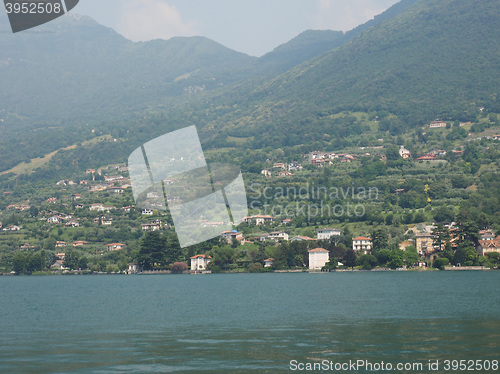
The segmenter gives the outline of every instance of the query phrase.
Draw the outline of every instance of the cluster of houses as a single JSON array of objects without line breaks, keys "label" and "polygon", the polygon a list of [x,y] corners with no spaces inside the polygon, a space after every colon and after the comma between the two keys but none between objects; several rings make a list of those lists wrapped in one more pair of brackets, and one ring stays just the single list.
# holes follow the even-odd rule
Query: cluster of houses
[{"label": "cluster of houses", "polygon": [[[313,151],[304,156],[308,161],[311,164],[318,167],[322,167],[326,165],[332,165],[334,160],[340,160],[340,162],[347,163],[355,161],[358,159],[358,155],[343,153],[317,151]],[[296,162],[289,163],[274,163],[272,169],[265,169],[261,171],[262,175],[269,178],[274,175],[278,177],[289,177],[295,175],[292,171],[299,171],[303,169],[302,165]],[[444,150],[440,150],[436,149],[428,152],[414,160],[419,161],[432,161],[437,160],[448,153]],[[401,158],[406,159],[412,158],[411,152],[402,145],[399,147],[399,154]],[[458,155],[464,152],[460,150],[453,150],[452,152]],[[380,157],[381,161],[386,161],[386,157],[383,153]],[[494,139],[500,139],[500,135],[491,137]],[[373,156],[369,153],[364,153],[363,156]],[[382,146],[370,147],[373,148],[383,148]],[[277,172],[273,170],[276,169],[281,170]]]},{"label": "cluster of houses", "polygon": [[[415,246],[419,255],[424,258],[428,262],[432,262],[439,257],[439,253],[444,249],[444,244],[441,244],[441,248],[437,248],[432,231],[434,227],[432,224],[419,229],[415,227],[408,230],[407,234],[412,230],[415,234],[415,240],[411,239],[403,241],[399,245],[400,250],[404,250],[409,246]],[[335,236],[340,236],[341,231],[337,229],[327,228],[318,229],[317,238],[313,238],[302,236],[297,236],[290,238],[288,234],[283,231],[279,231],[262,234],[261,236],[247,241],[275,241],[273,242],[304,240],[308,241],[329,240]],[[481,238],[477,248],[478,254],[484,256],[490,252],[495,252],[500,253],[500,235],[496,236],[492,230],[483,230],[479,232]],[[316,248],[309,251],[309,270],[318,270],[324,267],[329,260],[329,251],[322,248]],[[356,252],[364,254],[370,254],[373,247],[372,239],[368,237],[359,236],[352,239],[352,249]],[[203,255],[199,255],[192,258],[191,268],[202,271],[206,269],[206,265],[210,262],[211,258]],[[235,239],[244,244],[245,240],[242,233],[235,230],[223,232],[221,236],[230,242]],[[451,241],[452,247],[457,240],[457,229],[452,222],[444,226],[449,229],[451,234]],[[271,267],[274,261],[273,257],[265,260],[265,267]],[[419,261],[419,266],[425,266],[427,262]]]}]

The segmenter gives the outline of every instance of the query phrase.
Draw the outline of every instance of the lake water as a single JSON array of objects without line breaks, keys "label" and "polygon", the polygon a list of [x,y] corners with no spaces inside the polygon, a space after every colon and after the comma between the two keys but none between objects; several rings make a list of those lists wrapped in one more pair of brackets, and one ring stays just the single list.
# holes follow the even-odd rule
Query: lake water
[{"label": "lake water", "polygon": [[[269,373],[300,372],[300,364],[330,362],[334,365],[360,360],[373,364],[422,363],[425,370],[393,370],[406,373],[427,372],[444,373],[473,371],[445,371],[445,360],[500,360],[500,271],[471,272],[382,272],[267,274],[179,275],[0,277],[0,373]],[[438,360],[438,370],[428,371],[429,360],[434,363]],[[348,371],[318,370],[314,372],[355,372],[351,366]],[[500,371],[482,369],[474,373],[491,373]]]}]

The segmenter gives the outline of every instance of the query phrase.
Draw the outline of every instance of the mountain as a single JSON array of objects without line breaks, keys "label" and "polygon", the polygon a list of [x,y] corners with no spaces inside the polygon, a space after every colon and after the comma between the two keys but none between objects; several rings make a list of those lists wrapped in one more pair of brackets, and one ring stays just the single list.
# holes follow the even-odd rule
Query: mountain
[{"label": "mountain", "polygon": [[466,121],[481,105],[500,112],[497,99],[500,82],[500,11],[496,0],[403,0],[372,20],[346,33],[330,31],[307,31],[259,59],[233,51],[209,39],[197,37],[134,43],[87,18],[64,17],[28,33],[0,34],[0,80],[2,87],[0,94],[0,170],[6,170],[22,161],[89,140],[102,131],[121,141],[123,155],[141,142],[188,124],[196,124],[203,141],[213,147],[225,147],[227,138],[253,138],[251,146],[255,148],[294,145],[326,136],[346,137],[359,132],[359,126],[352,117],[332,118],[342,111],[384,112],[399,116],[393,125],[400,134],[405,129],[439,117]]},{"label": "mountain", "polygon": [[272,101],[292,100],[306,103],[319,109],[335,112],[343,109],[368,111],[383,110],[400,115],[417,124],[436,116],[459,118],[481,104],[498,109],[497,95],[500,84],[500,9],[496,0],[475,1],[471,0],[420,0],[395,17],[366,30],[349,43],[296,67],[262,87],[255,94]]},{"label": "mountain", "polygon": [[340,31],[320,30],[307,30],[288,42],[279,46],[272,51],[266,54],[259,59],[259,63],[269,69],[276,72],[284,72],[310,59],[323,54],[342,44],[345,40],[344,33]]},{"label": "mountain", "polygon": [[0,60],[0,80],[2,84],[0,95],[1,108],[14,116],[28,117],[37,120],[69,119],[77,117],[82,119],[94,117],[97,112],[101,119],[111,118],[131,109],[141,109],[161,98],[181,95],[187,92],[212,88],[238,80],[246,74],[255,58],[231,50],[206,38],[200,37],[159,40],[143,43],[134,43],[122,37],[109,28],[103,27],[89,18],[67,16],[41,27],[30,33],[0,35],[0,46],[2,53]]},{"label": "mountain", "polygon": [[0,171],[8,169],[19,163],[89,139],[96,135],[91,131],[98,125],[102,130],[103,124],[129,121],[134,118],[143,118],[145,110],[161,105],[171,109],[184,102],[188,103],[205,91],[218,90],[245,79],[255,72],[254,66],[257,58],[233,51],[205,37],[177,38],[139,43],[131,42],[110,29],[100,25],[88,17],[78,17],[69,15],[30,31],[14,34],[5,31],[0,34],[0,127]]},{"label": "mountain", "polygon": [[0,93],[0,111],[8,122],[21,123],[27,121],[48,122],[73,121],[76,117],[82,121],[116,119],[172,98],[187,97],[190,93],[248,82],[253,86],[261,83],[266,78],[272,78],[306,61],[347,43],[366,29],[400,13],[415,0],[404,0],[379,16],[349,32],[308,30],[259,59],[232,50],[204,37],[176,38],[139,43],[134,43],[87,17],[69,15],[26,32],[15,34],[8,32],[7,17],[0,17],[0,51],[0,80],[3,89]]},{"label": "mountain", "polygon": [[348,43],[368,29],[397,16],[403,12],[409,7],[419,0],[402,0],[385,11],[367,22],[347,32],[326,30],[309,30],[305,31],[286,43],[279,46],[259,59],[259,64],[261,69],[266,70],[276,73],[284,72],[304,62]]}]

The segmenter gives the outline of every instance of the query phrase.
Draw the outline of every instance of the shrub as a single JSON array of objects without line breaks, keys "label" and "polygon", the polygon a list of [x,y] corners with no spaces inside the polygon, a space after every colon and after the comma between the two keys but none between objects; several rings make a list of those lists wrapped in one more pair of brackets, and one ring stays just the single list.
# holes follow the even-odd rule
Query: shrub
[{"label": "shrub", "polygon": [[450,261],[448,258],[438,258],[440,259],[436,259],[433,264],[433,267],[438,269],[443,270],[446,265],[449,265]]},{"label": "shrub", "polygon": [[187,270],[188,267],[186,263],[184,262],[175,262],[172,266],[172,272],[175,273],[182,273],[182,272]]}]

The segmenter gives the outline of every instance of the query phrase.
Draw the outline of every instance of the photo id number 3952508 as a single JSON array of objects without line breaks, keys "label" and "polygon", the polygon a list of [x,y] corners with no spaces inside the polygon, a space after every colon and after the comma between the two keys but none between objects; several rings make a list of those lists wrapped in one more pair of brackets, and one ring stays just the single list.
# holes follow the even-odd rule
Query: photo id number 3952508
[{"label": "photo id number 3952508", "polygon": [[39,2],[7,2],[5,4],[6,10],[8,14],[58,14],[64,12],[61,3]]}]

